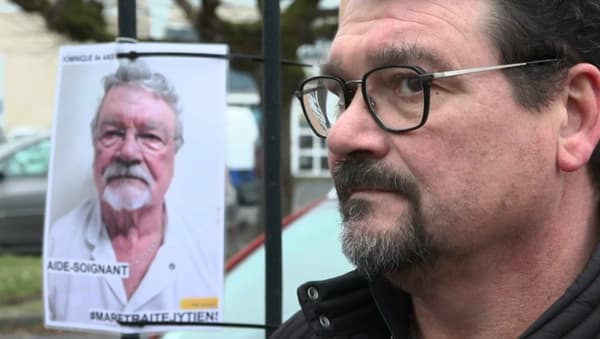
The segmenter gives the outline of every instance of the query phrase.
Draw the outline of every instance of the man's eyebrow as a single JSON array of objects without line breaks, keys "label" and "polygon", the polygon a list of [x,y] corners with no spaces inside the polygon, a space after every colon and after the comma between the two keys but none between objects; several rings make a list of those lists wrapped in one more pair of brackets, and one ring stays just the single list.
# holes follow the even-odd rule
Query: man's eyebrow
[{"label": "man's eyebrow", "polygon": [[410,65],[422,67],[425,71],[444,71],[453,69],[452,68],[451,64],[431,51],[414,45],[407,46],[392,46],[384,48],[368,56],[369,67],[373,68],[381,66],[394,65]]},{"label": "man's eyebrow", "polygon": [[99,125],[102,126],[121,126],[122,124],[118,119],[110,118],[103,118],[105,119],[101,119]]},{"label": "man's eyebrow", "polygon": [[[167,129],[166,125],[162,122],[153,120],[145,120],[140,125],[141,129],[148,131],[155,130],[165,130]],[[120,128],[124,126],[123,122],[119,119],[113,118],[107,118],[99,122],[101,126],[107,126],[116,127]]]},{"label": "man's eyebrow", "polygon": [[[448,62],[432,52],[416,46],[412,45],[408,46],[390,46],[371,53],[367,57],[367,67],[365,71],[381,66],[398,65],[406,65],[419,66],[428,72],[433,71],[445,71],[453,69],[449,62]],[[321,74],[337,76],[343,78],[343,75],[348,73],[338,62],[328,61],[320,66]]]},{"label": "man's eyebrow", "polygon": [[166,124],[163,123],[158,121],[150,120],[146,120],[141,124],[141,128],[148,131],[149,130],[166,130],[167,128]]}]

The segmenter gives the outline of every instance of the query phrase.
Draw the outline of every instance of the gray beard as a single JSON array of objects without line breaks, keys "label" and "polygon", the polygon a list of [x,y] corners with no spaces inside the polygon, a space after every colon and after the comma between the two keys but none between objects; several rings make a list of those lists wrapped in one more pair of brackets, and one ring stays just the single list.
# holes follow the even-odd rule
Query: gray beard
[{"label": "gray beard", "polygon": [[389,225],[372,227],[369,221],[369,216],[372,212],[372,203],[362,199],[352,198],[340,203],[340,208],[343,219],[343,226],[341,234],[342,248],[344,254],[358,269],[370,277],[379,276],[388,273],[404,271],[427,262],[434,262],[434,252],[431,238],[424,229],[421,217],[412,203],[407,215],[398,218],[393,225]]},{"label": "gray beard", "polygon": [[141,189],[130,185],[120,185],[114,188],[109,185],[104,189],[102,199],[112,207],[112,209],[117,211],[124,210],[130,211],[135,210],[150,204],[151,200],[151,195],[148,188]]}]

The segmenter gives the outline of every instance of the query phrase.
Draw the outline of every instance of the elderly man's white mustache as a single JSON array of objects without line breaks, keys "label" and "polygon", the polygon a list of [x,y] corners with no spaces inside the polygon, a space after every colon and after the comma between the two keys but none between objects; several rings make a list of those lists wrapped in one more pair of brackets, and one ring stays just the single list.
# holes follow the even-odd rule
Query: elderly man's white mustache
[{"label": "elderly man's white mustache", "polygon": [[103,174],[103,178],[106,184],[107,183],[114,179],[123,178],[132,178],[142,180],[146,185],[150,185],[153,183],[153,179],[147,169],[142,166],[138,164],[130,165],[125,164],[119,161],[113,161],[105,170]]},{"label": "elderly man's white mustache", "polygon": [[132,185],[128,183],[124,183],[116,186],[106,185],[102,194],[103,200],[107,202],[114,210],[136,210],[151,203],[151,193],[149,187],[154,181],[148,170],[140,164],[129,165],[121,161],[115,160],[105,170],[103,174],[103,178],[106,184],[115,179],[122,178],[134,178],[140,180],[147,185],[143,188],[136,185]]}]

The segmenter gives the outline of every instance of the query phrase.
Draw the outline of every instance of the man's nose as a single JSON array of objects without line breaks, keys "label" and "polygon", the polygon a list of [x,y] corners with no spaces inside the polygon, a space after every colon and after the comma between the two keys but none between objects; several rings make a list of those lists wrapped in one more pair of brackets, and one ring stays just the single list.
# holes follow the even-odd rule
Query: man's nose
[{"label": "man's nose", "polygon": [[333,157],[339,157],[344,158],[348,155],[353,153],[360,152],[371,157],[382,157],[388,152],[387,139],[387,133],[381,128],[377,124],[370,114],[363,98],[360,90],[357,90],[350,104],[342,114],[338,118],[335,123],[328,132],[327,143],[330,152]]},{"label": "man's nose", "polygon": [[135,134],[131,133],[126,133],[122,142],[117,151],[117,155],[123,159],[128,161],[132,161],[139,160],[142,155],[142,150],[140,146],[137,141]]}]

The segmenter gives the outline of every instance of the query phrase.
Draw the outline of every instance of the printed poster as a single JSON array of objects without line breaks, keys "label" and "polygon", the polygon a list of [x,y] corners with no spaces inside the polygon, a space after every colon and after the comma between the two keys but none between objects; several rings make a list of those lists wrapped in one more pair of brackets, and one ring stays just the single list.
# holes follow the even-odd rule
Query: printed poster
[{"label": "printed poster", "polygon": [[[199,57],[197,53],[225,55],[228,47],[219,44],[109,43],[64,47],[60,49],[56,104],[53,120],[52,143],[45,220],[44,251],[44,293],[45,323],[47,327],[122,333],[156,332],[182,328],[182,324],[220,321],[223,296],[224,258],[225,126],[227,61],[219,58]],[[145,324],[141,327],[127,326],[122,323]],[[209,328],[185,325],[186,329]]]}]

